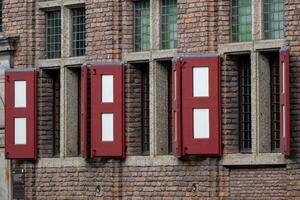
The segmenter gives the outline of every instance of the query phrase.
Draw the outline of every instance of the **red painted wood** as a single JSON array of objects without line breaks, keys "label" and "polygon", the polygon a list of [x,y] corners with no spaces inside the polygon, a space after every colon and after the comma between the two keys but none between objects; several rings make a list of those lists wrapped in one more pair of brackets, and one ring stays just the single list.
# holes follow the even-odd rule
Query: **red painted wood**
[{"label": "red painted wood", "polygon": [[[36,87],[37,73],[34,71],[9,71],[5,73],[5,155],[7,159],[36,159],[37,155],[37,151],[36,118]],[[14,108],[14,81],[26,81],[26,108]],[[26,118],[26,135],[26,144],[22,145],[18,144],[14,144],[14,118],[18,117]]]},{"label": "red painted wood", "polygon": [[[123,65],[119,64],[101,64],[97,65],[93,65],[91,68],[91,157],[118,157],[122,158],[125,156],[124,139],[124,109],[123,100],[124,96],[123,91]],[[101,113],[114,113],[114,141],[110,142],[106,141],[102,141],[101,136]],[[114,75],[114,99],[113,103],[101,103],[102,85],[101,87],[102,82],[101,77],[103,75]]]},{"label": "red painted wood", "polygon": [[80,118],[80,123],[81,143],[81,153],[82,157],[87,158],[88,158],[88,134],[87,130],[88,104],[88,89],[87,85],[88,77],[88,70],[87,65],[83,65],[81,69],[81,87],[80,94],[81,92],[80,101],[81,105],[80,107],[81,111]]},{"label": "red painted wood", "polygon": [[172,65],[172,133],[173,141],[172,145],[172,149],[173,155],[177,157],[181,157],[182,155],[182,144],[181,123],[181,68],[181,64],[180,59],[175,59],[177,60],[173,60]]},{"label": "red painted wood", "polygon": [[[218,156],[221,154],[221,150],[220,107],[220,72],[219,65],[220,61],[218,56],[212,56],[210,57],[187,57],[182,59],[182,105],[182,149],[183,155],[201,155]],[[209,126],[210,134],[209,138],[205,139],[197,139],[193,138],[193,108],[197,109],[198,108],[209,109]],[[193,97],[193,67],[209,67],[209,97]]]},{"label": "red painted wood", "polygon": [[[291,155],[290,140],[291,135],[290,130],[290,79],[289,75],[290,71],[289,56],[289,51],[288,49],[284,49],[280,51],[280,138],[280,146],[281,152],[285,155]],[[285,112],[285,117],[283,116],[283,112]]]}]

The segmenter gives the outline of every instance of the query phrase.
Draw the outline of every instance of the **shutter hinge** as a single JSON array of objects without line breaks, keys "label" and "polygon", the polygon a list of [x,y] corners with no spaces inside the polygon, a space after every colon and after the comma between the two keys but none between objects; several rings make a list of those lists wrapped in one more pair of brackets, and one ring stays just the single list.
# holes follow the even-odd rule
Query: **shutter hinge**
[{"label": "shutter hinge", "polygon": [[184,149],[184,154],[185,156],[188,152],[188,147],[185,146]]},{"label": "shutter hinge", "polygon": [[96,151],[97,150],[93,149],[91,154],[91,158],[94,158],[96,153]]},{"label": "shutter hinge", "polygon": [[180,64],[182,69],[186,68],[183,66],[188,62],[181,60]]}]

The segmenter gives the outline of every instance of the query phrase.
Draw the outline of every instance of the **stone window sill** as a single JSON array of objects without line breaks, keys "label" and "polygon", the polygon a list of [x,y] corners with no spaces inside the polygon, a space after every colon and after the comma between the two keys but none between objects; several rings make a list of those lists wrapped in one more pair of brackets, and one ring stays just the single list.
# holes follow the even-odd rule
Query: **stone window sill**
[{"label": "stone window sill", "polygon": [[[229,166],[248,166],[271,165],[286,165],[288,161],[285,156],[280,153],[264,153],[260,154],[233,154],[223,155],[220,161],[220,165],[231,167]],[[185,162],[177,158],[172,155],[163,155],[159,156],[127,156],[124,160],[120,159],[124,166],[172,166],[179,165]],[[40,167],[69,167],[73,166],[78,167],[89,165],[89,163],[105,163],[107,159],[95,158],[94,160],[88,161],[81,157],[69,157],[65,158],[42,158],[38,159],[37,166]]]},{"label": "stone window sill", "polygon": [[82,56],[78,57],[70,57],[66,58],[48,59],[41,59],[37,60],[37,67],[40,68],[45,68],[61,66],[76,65],[82,65],[86,60],[85,56]]},{"label": "stone window sill", "polygon": [[123,53],[123,60],[131,63],[138,62],[148,61],[153,59],[154,60],[158,60],[169,59],[175,57],[177,54],[177,49],[169,49],[165,50],[152,50],[143,52],[139,52]]},{"label": "stone window sill", "polygon": [[[172,166],[177,165],[183,162],[184,162],[175,157],[171,155],[163,155],[161,156],[127,156],[124,160],[120,159],[119,161],[123,163],[124,166]],[[88,161],[81,157],[68,157],[64,158],[39,158],[37,164],[38,167],[82,167],[88,165],[90,164],[88,163],[105,163],[108,159],[95,158],[94,160]]]},{"label": "stone window sill", "polygon": [[247,42],[230,43],[224,44],[219,44],[218,48],[219,52],[226,54],[237,54],[248,53],[252,51],[276,50],[287,44],[285,40],[283,39],[276,39],[272,40],[258,40]]},{"label": "stone window sill", "polygon": [[258,154],[231,154],[223,155],[223,156],[221,160],[221,165],[226,166],[242,166],[261,165],[284,165],[287,163],[286,159],[284,155],[280,153],[262,153]]},{"label": "stone window sill", "polygon": [[70,6],[76,4],[83,4],[86,2],[83,0],[66,0],[62,1],[58,0],[51,0],[53,1],[38,2],[37,4],[37,8],[42,10],[46,10],[50,8],[58,8],[62,5],[66,6]]}]

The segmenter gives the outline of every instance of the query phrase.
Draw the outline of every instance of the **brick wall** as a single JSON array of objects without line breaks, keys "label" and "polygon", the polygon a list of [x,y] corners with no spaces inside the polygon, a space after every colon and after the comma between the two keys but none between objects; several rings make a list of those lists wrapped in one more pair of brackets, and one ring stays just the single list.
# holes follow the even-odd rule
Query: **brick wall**
[{"label": "brick wall", "polygon": [[15,53],[14,64],[17,67],[30,67],[34,65],[35,51],[34,52],[35,40],[35,31],[34,27],[35,23],[35,5],[34,0],[16,0],[12,1],[3,1],[3,32],[5,36],[14,37],[18,37],[19,41],[17,44],[17,49]]},{"label": "brick wall", "polygon": [[149,63],[144,63],[142,64],[130,64],[126,65],[125,72],[125,123],[126,129],[125,127],[126,143],[126,155],[142,155],[143,151],[142,142],[142,136],[143,122],[142,118],[143,112],[142,108],[143,104],[142,94],[143,90],[143,73],[149,73]]},{"label": "brick wall", "polygon": [[121,59],[121,45],[120,47],[121,39],[121,21],[122,17],[121,12],[121,1],[103,0],[93,0],[89,1],[86,1],[85,5],[86,9],[86,46],[87,61],[102,61],[117,60]]},{"label": "brick wall", "polygon": [[238,56],[225,56],[221,69],[221,87],[222,95],[221,93],[222,103],[222,136],[223,152],[224,154],[235,153],[239,153],[239,103],[238,99],[239,87],[239,81],[238,76],[239,78],[238,65]]},{"label": "brick wall", "polygon": [[39,73],[38,84],[38,115],[38,157],[50,157],[57,156],[59,153],[59,109],[59,78],[58,74],[56,70],[50,71],[43,71]]},{"label": "brick wall", "polygon": [[286,191],[287,187],[287,174],[285,168],[259,168],[255,169],[234,169],[230,171],[230,199],[258,199],[256,198],[265,199],[287,199]]},{"label": "brick wall", "polygon": [[[183,199],[279,199],[296,198],[300,196],[299,134],[300,128],[300,98],[299,91],[300,79],[299,58],[300,54],[299,29],[299,23],[300,4],[292,0],[286,0],[286,38],[291,48],[291,63],[292,143],[293,154],[289,163],[286,167],[244,167],[228,168],[220,165],[218,158],[200,158],[190,161],[179,161],[177,165],[127,166],[124,161],[99,159],[94,161],[87,160],[84,165],[77,167],[46,167],[40,168],[37,162],[22,162],[14,163],[13,167],[26,167],[26,194],[28,199],[83,199],[96,199],[96,186],[103,186],[103,197],[109,198],[138,199],[150,199],[164,197]],[[130,1],[91,0],[86,2],[87,16],[87,60],[94,61],[121,60],[121,52],[130,52],[132,36],[132,9]],[[203,0],[178,0],[178,52],[185,52],[217,51],[217,44],[229,42],[229,1]],[[39,12],[35,19],[30,17],[34,8],[33,1],[4,1],[4,33],[9,36],[19,36],[20,40],[15,55],[15,63],[17,67],[33,66],[35,56],[33,46],[36,50],[36,58],[42,58],[44,49],[44,16]],[[221,70],[222,80],[222,134],[224,154],[234,153],[238,152],[238,105],[236,93],[238,86],[236,60],[231,56],[227,56],[224,60]],[[125,71],[126,137],[127,155],[140,155],[141,149],[140,142],[140,115],[139,86],[141,79],[140,73],[137,67],[128,65]],[[51,88],[52,83],[48,74],[44,73],[39,77],[38,104],[38,139],[39,157],[52,157],[53,149],[53,126],[50,109],[53,105]],[[34,22],[36,29],[32,28]]]},{"label": "brick wall", "polygon": [[141,140],[142,124],[141,117],[142,113],[141,106],[141,81],[142,77],[141,71],[138,66],[128,65],[125,71],[125,120],[126,150],[126,154],[131,155],[140,155],[142,150],[141,146],[142,142]]},{"label": "brick wall", "polygon": [[122,3],[122,51],[123,53],[132,52],[133,50],[133,45],[132,47],[133,41],[133,5],[132,1],[128,0],[123,0]]},{"label": "brick wall", "polygon": [[217,0],[201,0],[195,1],[177,0],[178,7],[178,23],[178,51],[181,53],[190,52],[213,51],[217,50],[217,14],[216,16],[217,10]]},{"label": "brick wall", "polygon": [[217,40],[218,44],[224,44],[230,42],[230,0],[221,0],[223,1],[218,1],[217,18],[217,27],[218,25],[217,34]]}]

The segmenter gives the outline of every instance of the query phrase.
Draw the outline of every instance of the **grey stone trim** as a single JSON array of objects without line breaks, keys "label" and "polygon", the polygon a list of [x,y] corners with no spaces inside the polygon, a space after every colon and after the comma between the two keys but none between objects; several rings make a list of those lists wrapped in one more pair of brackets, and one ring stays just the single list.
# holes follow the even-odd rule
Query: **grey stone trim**
[{"label": "grey stone trim", "polygon": [[252,42],[239,42],[241,43],[236,43],[220,44],[218,45],[218,49],[220,53],[225,53],[223,54],[230,53],[228,54],[235,53],[239,53],[239,54],[244,52],[245,53],[250,53],[248,52],[252,51]]},{"label": "grey stone trim", "polygon": [[276,39],[272,40],[261,40],[246,42],[235,43],[219,44],[218,49],[220,53],[227,54],[235,54],[248,53],[254,51],[266,51],[277,50],[281,48],[282,47],[287,45],[287,42],[283,39]]},{"label": "grey stone trim", "polygon": [[258,152],[258,148],[257,146],[259,142],[258,140],[259,136],[259,119],[261,119],[257,116],[259,112],[258,105],[259,107],[259,92],[258,88],[259,88],[258,72],[258,68],[257,61],[258,53],[254,52],[252,52],[250,56],[251,61],[251,67],[250,65],[251,71],[251,122],[252,146],[252,153],[256,154]]},{"label": "grey stone trim", "polygon": [[78,105],[79,103],[80,95],[78,91],[79,86],[78,83],[80,79],[80,75],[75,71],[70,68],[65,68],[65,83],[64,83],[67,90],[65,90],[65,100],[64,98],[65,106],[65,115],[67,119],[65,119],[65,146],[64,148],[65,156],[71,157],[79,155],[78,154],[78,143],[80,138],[76,137],[79,133],[79,112]]},{"label": "grey stone trim", "polygon": [[123,59],[125,62],[129,62],[131,63],[147,61],[156,60],[162,60],[171,59],[177,56],[177,49],[170,49],[166,50],[152,50],[145,52],[140,52],[124,53],[123,55]]},{"label": "grey stone trim", "polygon": [[287,163],[284,155],[280,153],[264,153],[260,154],[232,154],[224,155],[221,160],[220,164],[226,166],[236,166],[249,165],[284,165]]},{"label": "grey stone trim", "polygon": [[66,85],[66,68],[65,68],[62,66],[61,65],[60,72],[60,157],[63,158],[67,155],[67,140],[66,142],[67,136],[66,128],[67,124],[66,122],[67,120],[67,108],[65,100],[67,99],[66,96],[67,96],[66,91],[67,90]]},{"label": "grey stone trim", "polygon": [[38,2],[37,3],[37,9],[46,10],[53,8],[58,8],[62,6],[70,6],[78,4],[84,4],[85,2],[85,0],[52,0],[54,1]]},{"label": "grey stone trim", "polygon": [[82,65],[86,60],[85,56],[80,56],[82,57],[71,57],[67,58],[51,59],[40,59],[36,61],[36,64],[37,68],[47,68],[52,67],[65,66],[78,65]]},{"label": "grey stone trim", "polygon": [[5,134],[4,136],[5,132],[4,127],[1,127],[0,132],[0,148],[4,148],[5,146]]},{"label": "grey stone trim", "polygon": [[129,62],[133,63],[136,62],[149,61],[150,59],[150,52],[135,52],[131,53],[124,53],[122,57],[125,62]]},{"label": "grey stone trim", "polygon": [[0,36],[0,53],[8,54],[8,52],[16,50],[16,46],[19,38],[17,37],[10,37]]},{"label": "grey stone trim", "polygon": [[22,72],[33,71],[37,70],[34,68],[9,68],[4,71],[9,72]]},{"label": "grey stone trim", "polygon": [[61,1],[57,1],[55,0],[53,1],[38,2],[36,3],[37,9],[39,9],[44,10],[54,8],[59,8],[61,4]]},{"label": "grey stone trim", "polygon": [[177,56],[177,49],[170,49],[168,50],[161,50],[153,51],[152,54],[152,59],[155,60],[171,59],[172,59],[172,58]]},{"label": "grey stone trim", "polygon": [[[147,156],[127,156],[125,160],[120,160],[123,166],[174,166],[184,162],[182,161],[177,159],[176,157],[167,155],[169,156],[159,156],[155,157]],[[75,167],[75,168],[87,166],[90,162],[80,157],[69,157],[67,158],[40,158],[37,163],[36,167],[39,168],[45,168],[64,167]]]},{"label": "grey stone trim", "polygon": [[282,47],[287,45],[287,42],[283,39],[276,39],[274,40],[265,40],[255,41],[254,46],[254,50],[260,51],[261,49],[261,51],[268,50],[273,50],[271,49],[277,50],[281,48]]}]

